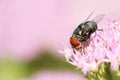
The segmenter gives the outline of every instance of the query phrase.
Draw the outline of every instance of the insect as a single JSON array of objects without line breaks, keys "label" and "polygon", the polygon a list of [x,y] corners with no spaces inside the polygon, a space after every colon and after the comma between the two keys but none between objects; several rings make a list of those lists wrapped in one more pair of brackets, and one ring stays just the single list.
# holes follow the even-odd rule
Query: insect
[{"label": "insect", "polygon": [[88,19],[92,14],[93,13],[91,13],[88,18],[75,29],[71,37],[70,38],[70,42],[72,46],[72,47],[75,54],[75,50],[74,49],[79,50],[83,49],[83,43],[85,43],[88,39],[90,43],[90,37],[92,33],[96,32],[96,30],[100,30],[99,31],[102,29],[98,29],[97,23],[104,17],[104,14],[101,14],[97,16],[92,20],[91,21],[87,21]]}]

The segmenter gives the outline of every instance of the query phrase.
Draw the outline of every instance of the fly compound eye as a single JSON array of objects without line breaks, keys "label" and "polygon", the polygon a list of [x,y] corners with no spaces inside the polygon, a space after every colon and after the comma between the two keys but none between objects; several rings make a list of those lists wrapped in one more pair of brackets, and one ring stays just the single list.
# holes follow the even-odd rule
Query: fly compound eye
[{"label": "fly compound eye", "polygon": [[80,43],[76,38],[72,37],[71,36],[70,41],[71,45],[76,49],[79,50],[81,48],[81,44]]}]

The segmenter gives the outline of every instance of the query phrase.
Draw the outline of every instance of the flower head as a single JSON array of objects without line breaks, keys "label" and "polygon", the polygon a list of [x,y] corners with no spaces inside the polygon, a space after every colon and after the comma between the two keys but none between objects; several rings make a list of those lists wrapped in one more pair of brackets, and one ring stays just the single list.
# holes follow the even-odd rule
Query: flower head
[{"label": "flower head", "polygon": [[[101,62],[107,62],[111,63],[111,69],[114,70],[118,70],[119,66],[120,58],[119,52],[120,48],[120,19],[117,20],[115,20],[108,23],[110,24],[107,24],[107,22],[103,25],[98,28],[103,29],[103,31],[97,31],[90,36],[90,41],[91,42],[87,41],[83,44],[83,47],[84,53],[80,51],[75,50],[75,54],[73,51],[73,48],[70,47],[66,48],[62,51],[59,50],[59,52],[64,54],[66,59],[67,59],[67,62],[71,63],[71,64],[76,66],[81,69],[82,73],[86,74],[90,72],[90,71],[94,71],[98,70],[99,67]],[[86,46],[87,45],[89,46]]]}]

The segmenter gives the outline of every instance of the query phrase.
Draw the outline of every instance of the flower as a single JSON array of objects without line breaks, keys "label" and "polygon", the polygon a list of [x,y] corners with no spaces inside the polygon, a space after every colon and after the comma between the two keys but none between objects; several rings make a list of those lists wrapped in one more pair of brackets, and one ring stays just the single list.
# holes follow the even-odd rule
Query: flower
[{"label": "flower", "polygon": [[[101,63],[104,62],[109,62],[110,64],[111,70],[118,70],[119,68],[120,57],[119,53],[120,47],[120,19],[115,20],[111,21],[110,21],[108,25],[106,20],[104,23],[104,25],[100,26],[99,25],[99,29],[103,29],[103,31],[97,31],[93,34],[92,34],[90,38],[90,44],[88,40],[87,42],[86,40],[85,44],[83,44],[83,48],[84,52],[79,51],[75,50],[76,53],[74,53],[72,48],[68,47],[69,48],[66,48],[62,51],[59,50],[59,52],[64,54],[66,59],[67,59],[67,62],[71,63],[71,64],[76,66],[81,69],[82,73],[85,74],[89,73],[91,71],[98,71],[98,67],[99,68]],[[88,46],[85,45],[89,44]]]},{"label": "flower", "polygon": [[[106,52],[106,55],[109,60],[110,60],[111,65],[111,69],[114,70],[118,70],[119,68],[120,57],[119,53],[120,47],[120,40],[119,42],[120,38],[120,19],[116,19],[118,20],[115,20],[110,23],[109,30],[110,31],[108,35],[109,39],[108,41],[109,45],[109,47],[107,48],[105,52]],[[105,37],[105,34],[104,35]]]}]

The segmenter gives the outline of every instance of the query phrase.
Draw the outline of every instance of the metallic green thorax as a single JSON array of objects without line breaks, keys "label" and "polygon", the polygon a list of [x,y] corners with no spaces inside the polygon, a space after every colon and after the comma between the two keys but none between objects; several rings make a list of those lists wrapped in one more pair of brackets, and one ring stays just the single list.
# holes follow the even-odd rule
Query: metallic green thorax
[{"label": "metallic green thorax", "polygon": [[89,39],[91,34],[95,32],[97,30],[97,26],[96,22],[92,21],[88,21],[84,23],[82,23],[77,27],[73,33],[73,35],[71,35],[81,42],[83,42]]}]

